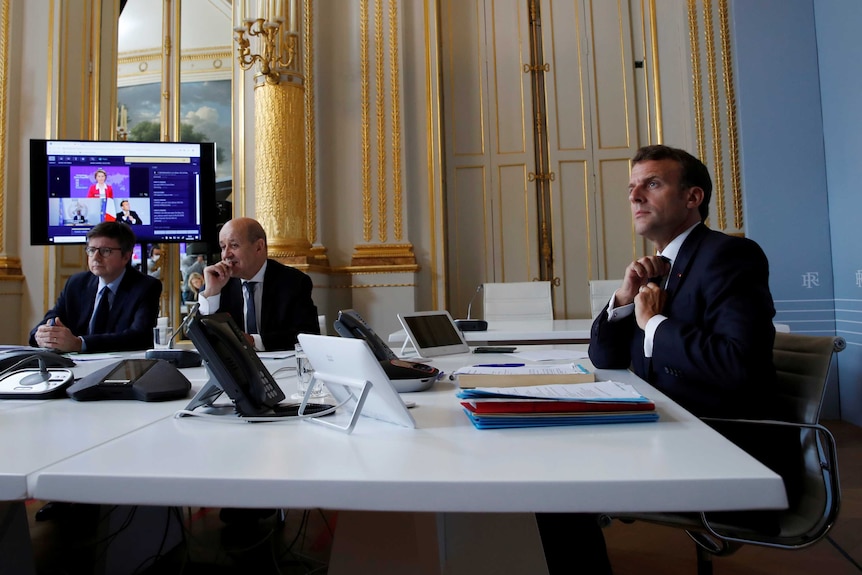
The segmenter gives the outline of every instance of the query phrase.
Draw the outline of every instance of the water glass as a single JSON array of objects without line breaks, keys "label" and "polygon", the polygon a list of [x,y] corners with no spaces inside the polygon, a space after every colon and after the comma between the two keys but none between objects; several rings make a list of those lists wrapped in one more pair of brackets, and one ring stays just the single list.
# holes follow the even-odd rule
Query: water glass
[{"label": "water glass", "polygon": [[153,328],[153,349],[165,349],[169,348],[171,333],[171,328],[168,326],[158,326]]},{"label": "water glass", "polygon": [[320,398],[326,396],[326,390],[322,382],[318,380],[314,377],[314,369],[300,344],[296,344],[295,349],[295,355],[297,367],[297,393],[294,397],[303,398],[310,384],[313,388],[310,398]]}]

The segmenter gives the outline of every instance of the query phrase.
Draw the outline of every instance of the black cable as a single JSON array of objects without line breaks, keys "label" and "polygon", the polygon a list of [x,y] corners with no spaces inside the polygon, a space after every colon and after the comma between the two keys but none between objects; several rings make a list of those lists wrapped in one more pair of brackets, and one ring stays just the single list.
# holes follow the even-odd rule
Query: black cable
[{"label": "black cable", "polygon": [[153,561],[152,565],[155,565],[162,556],[163,551],[166,544],[170,528],[174,508],[168,508],[168,512],[166,515],[165,526],[163,530],[162,538],[156,553],[146,557],[138,564],[132,572],[135,575],[139,573],[142,568],[151,560]]}]

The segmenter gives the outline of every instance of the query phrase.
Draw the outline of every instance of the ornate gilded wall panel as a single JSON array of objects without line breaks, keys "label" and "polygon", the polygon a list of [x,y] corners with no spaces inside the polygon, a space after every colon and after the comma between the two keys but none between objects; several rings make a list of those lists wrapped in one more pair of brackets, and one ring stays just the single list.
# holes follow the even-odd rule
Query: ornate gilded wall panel
[{"label": "ornate gilded wall panel", "polygon": [[360,0],[357,26],[359,30],[359,77],[358,96],[360,101],[361,131],[359,146],[361,157],[361,240],[357,244],[350,264],[355,267],[374,265],[378,258],[369,256],[363,244],[405,246],[393,254],[393,265],[407,258],[415,263],[412,247],[404,242],[406,231],[404,196],[404,142],[402,124],[403,95],[402,90],[402,57],[400,51],[402,40],[401,12],[399,3],[394,0]]},{"label": "ornate gilded wall panel", "polygon": [[737,119],[732,54],[730,43],[730,18],[727,0],[687,0],[688,19],[695,125],[697,151],[712,173],[714,189],[710,209],[709,223],[711,227],[730,233],[744,233]]}]

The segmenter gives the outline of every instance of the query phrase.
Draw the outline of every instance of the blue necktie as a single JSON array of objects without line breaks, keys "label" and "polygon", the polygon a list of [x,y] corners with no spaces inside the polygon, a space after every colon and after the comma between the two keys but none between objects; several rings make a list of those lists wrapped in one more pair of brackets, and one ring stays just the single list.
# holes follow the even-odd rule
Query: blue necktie
[{"label": "blue necktie", "polygon": [[246,308],[245,312],[246,326],[246,333],[253,334],[259,333],[258,330],[256,316],[256,308],[254,298],[256,282],[247,281],[244,284],[247,294]]},{"label": "blue necktie", "polygon": [[111,291],[109,287],[105,286],[101,291],[99,302],[94,312],[90,322],[89,334],[101,334],[106,332],[110,311],[110,297]]}]

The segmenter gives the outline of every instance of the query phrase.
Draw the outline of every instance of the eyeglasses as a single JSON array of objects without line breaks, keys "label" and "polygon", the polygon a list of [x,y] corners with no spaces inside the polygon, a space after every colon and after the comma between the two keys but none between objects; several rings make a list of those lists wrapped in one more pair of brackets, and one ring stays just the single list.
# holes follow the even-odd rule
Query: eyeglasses
[{"label": "eyeglasses", "polygon": [[105,247],[93,247],[89,246],[84,249],[88,256],[92,257],[98,252],[101,256],[105,258],[110,257],[113,252],[117,251],[121,251],[121,248]]}]

